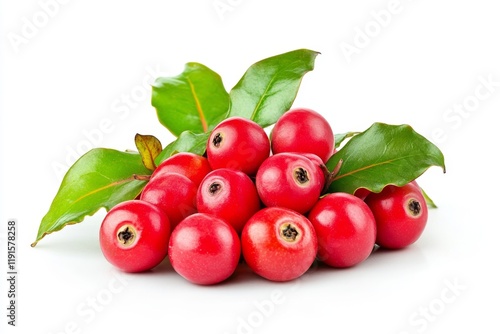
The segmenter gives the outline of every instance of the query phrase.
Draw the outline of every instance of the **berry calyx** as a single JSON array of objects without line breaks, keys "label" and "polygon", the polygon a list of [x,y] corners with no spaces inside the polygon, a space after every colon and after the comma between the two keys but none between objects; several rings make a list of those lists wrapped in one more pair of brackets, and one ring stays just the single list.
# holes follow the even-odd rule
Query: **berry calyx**
[{"label": "berry calyx", "polygon": [[280,235],[283,240],[291,243],[296,242],[300,239],[301,235],[299,232],[297,227],[296,227],[291,223],[285,223],[280,226]]},{"label": "berry calyx", "polygon": [[129,247],[133,245],[133,244],[136,239],[137,232],[133,226],[129,224],[124,224],[118,231],[117,235],[118,241],[121,245],[125,247]]}]

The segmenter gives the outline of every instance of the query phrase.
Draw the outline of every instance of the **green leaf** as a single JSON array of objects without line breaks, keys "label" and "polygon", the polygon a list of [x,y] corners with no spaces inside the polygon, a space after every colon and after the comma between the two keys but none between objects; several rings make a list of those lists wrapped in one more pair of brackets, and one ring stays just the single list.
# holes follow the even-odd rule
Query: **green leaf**
[{"label": "green leaf", "polygon": [[135,134],[135,143],[140,155],[143,163],[146,168],[152,171],[155,171],[156,165],[154,159],[159,155],[162,150],[161,142],[155,137],[151,135],[147,135]]},{"label": "green leaf", "polygon": [[246,72],[240,80],[230,92],[230,108],[227,117],[236,116],[244,117],[252,120],[264,127],[274,124],[282,114],[290,109],[297,94],[303,76],[314,68],[315,57],[320,53],[305,49],[299,49],[262,60],[252,65]]},{"label": "green leaf", "polygon": [[32,248],[47,234],[60,230],[67,225],[82,222],[87,215],[92,215],[103,207],[108,210],[122,201],[133,199],[141,192],[151,172],[143,166],[140,155],[136,153],[127,153],[109,149],[97,148],[91,150],[81,157],[68,171],[63,179],[59,189],[47,213],[43,218],[40,224],[36,240],[32,245]]},{"label": "green leaf", "polygon": [[162,161],[163,161],[174,154],[180,152],[189,152],[201,155],[205,154],[208,139],[211,133],[209,132],[198,134],[189,131],[185,131],[174,141],[167,145],[163,150],[158,156],[155,161],[158,166]]},{"label": "green leaf", "polygon": [[434,208],[432,209],[438,208],[436,204],[435,203],[424,190],[421,186],[420,189],[421,190],[427,205],[430,208]]},{"label": "green leaf", "polygon": [[426,171],[430,166],[440,166],[445,173],[444,157],[441,151],[433,144],[415,131],[408,125],[391,125],[380,123],[375,123],[364,132],[355,136],[341,149],[331,157],[327,164],[328,170],[333,170],[337,167],[338,171],[328,189],[329,192],[342,192],[353,193],[360,188],[365,188],[373,192],[379,192],[387,185],[391,184],[401,186],[415,179]]},{"label": "green leaf", "polygon": [[360,133],[361,132],[346,132],[348,133],[335,134],[335,148],[339,148],[343,142],[347,140]]},{"label": "green leaf", "polygon": [[229,107],[229,96],[224,87],[221,79],[219,75],[207,67],[198,63],[190,62],[185,65],[185,69],[180,75],[173,77],[158,77],[153,85],[152,94],[152,105],[156,108],[158,120],[174,135],[178,136],[183,132],[188,130],[194,133],[201,133],[209,131],[223,119],[227,112]]}]

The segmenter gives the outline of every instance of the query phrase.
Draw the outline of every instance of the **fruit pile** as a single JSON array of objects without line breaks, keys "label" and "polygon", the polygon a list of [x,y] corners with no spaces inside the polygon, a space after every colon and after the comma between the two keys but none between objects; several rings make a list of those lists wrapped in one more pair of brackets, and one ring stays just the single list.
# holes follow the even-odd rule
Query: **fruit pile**
[{"label": "fruit pile", "polygon": [[317,259],[332,267],[349,267],[361,263],[370,255],[376,243],[381,247],[398,248],[406,247],[416,241],[422,233],[427,221],[427,206],[419,187],[413,182],[401,187],[388,185],[381,193],[350,194],[342,192],[324,194],[332,175],[324,165],[335,152],[335,137],[327,119],[311,109],[292,109],[279,118],[269,137],[261,126],[247,118],[233,117],[225,119],[214,128],[206,144],[206,156],[185,152],[178,153],[163,161],[156,169],[138,199],[123,202],[112,208],[105,217],[100,230],[100,245],[105,258],[119,269],[129,272],[137,272],[151,269],[168,257],[174,270],[187,280],[199,284],[216,284],[230,277],[236,269],[242,255],[245,263],[257,274],[272,281],[290,281],[303,275]]},{"label": "fruit pile", "polygon": [[152,87],[152,103],[159,122],[176,138],[164,147],[155,136],[136,134],[134,139],[137,151],[93,148],[79,158],[66,173],[48,211],[41,221],[33,247],[45,236],[82,221],[104,208],[107,212],[100,229],[100,245],[105,258],[122,271],[137,272],[151,269],[168,257],[174,270],[191,282],[205,285],[218,283],[231,276],[240,262],[244,262],[257,274],[272,281],[288,281],[303,275],[316,260],[333,267],[349,267],[361,263],[370,255],[376,245],[387,248],[407,247],[418,239],[426,224],[428,207],[434,204],[414,181],[433,165],[445,169],[444,156],[438,148],[407,124],[397,125],[376,122],[363,132],[355,131],[334,134],[330,125],[320,113],[309,109],[291,108],[304,75],[313,69],[318,52],[306,49],[299,49],[261,60],[251,65],[233,88],[227,92],[220,76],[208,67],[194,62],[187,63],[183,72],[175,77],[157,77]]}]

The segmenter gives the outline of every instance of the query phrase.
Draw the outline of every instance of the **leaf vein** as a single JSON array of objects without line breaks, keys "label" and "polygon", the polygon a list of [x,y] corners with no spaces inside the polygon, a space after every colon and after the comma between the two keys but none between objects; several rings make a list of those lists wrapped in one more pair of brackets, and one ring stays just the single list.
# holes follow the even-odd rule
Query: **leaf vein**
[{"label": "leaf vein", "polygon": [[257,113],[260,108],[260,106],[263,102],[264,98],[267,97],[268,93],[268,92],[275,81],[279,71],[275,71],[272,77],[269,81],[264,90],[264,91],[259,99],[253,111],[250,119],[253,121]]},{"label": "leaf vein", "polygon": [[405,156],[397,158],[386,160],[381,162],[375,163],[356,169],[344,174],[339,175],[335,177],[333,181],[343,178],[347,176],[350,176],[359,172],[369,169],[381,166],[386,165],[392,164],[399,160],[401,160],[413,157],[417,157],[419,155],[407,155],[409,156]]},{"label": "leaf vein", "polygon": [[196,107],[199,117],[203,130],[205,133],[208,129],[208,127],[204,113],[199,100],[194,86],[190,79],[187,77],[186,79],[189,85],[191,92],[192,95],[194,99]]}]

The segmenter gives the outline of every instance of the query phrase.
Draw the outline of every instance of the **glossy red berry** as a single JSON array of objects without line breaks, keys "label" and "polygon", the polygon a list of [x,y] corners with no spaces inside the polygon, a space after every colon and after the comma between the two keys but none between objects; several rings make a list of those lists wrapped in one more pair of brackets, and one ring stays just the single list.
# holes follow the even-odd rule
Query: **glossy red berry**
[{"label": "glossy red berry", "polygon": [[355,196],[363,200],[371,193],[371,191],[365,188],[359,188],[354,192],[354,196]]},{"label": "glossy red berry", "polygon": [[[354,193],[355,196],[363,200],[366,199],[367,196],[372,193],[371,191],[365,188],[358,188]],[[416,181],[415,180],[407,184],[412,185],[420,189]]]},{"label": "glossy red berry", "polygon": [[255,185],[248,175],[240,171],[224,168],[211,171],[204,179],[198,188],[197,199],[197,206],[198,212],[211,214],[222,219],[234,227],[237,233],[241,233],[244,225],[251,216],[260,209],[260,200]]},{"label": "glossy red berry", "polygon": [[155,170],[151,177],[153,178],[160,174],[167,173],[177,173],[186,176],[198,186],[202,180],[211,170],[210,164],[208,162],[207,158],[190,152],[179,152],[164,160]]},{"label": "glossy red berry", "polygon": [[275,207],[262,209],[249,219],[243,230],[241,238],[243,256],[247,264],[256,274],[273,281],[288,281],[298,278],[308,270],[314,261],[318,248],[316,234],[310,221],[304,216],[294,211],[284,208]]},{"label": "glossy red berry", "polygon": [[324,164],[324,163],[320,157],[315,154],[311,153],[292,152],[291,152],[289,153],[297,153],[302,155],[308,158],[314,163],[319,166],[325,165]]},{"label": "glossy red berry", "polygon": [[99,240],[101,249],[104,256],[111,264],[125,272],[142,272],[153,268],[159,264],[167,255],[170,232],[170,225],[167,215],[156,206],[148,202],[137,200],[133,200],[120,203],[113,207],[106,215],[101,225],[99,233]]},{"label": "glossy red berry", "polygon": [[174,230],[170,239],[168,250],[168,254],[172,267],[176,272],[189,281],[196,284],[207,285],[215,284],[223,281],[230,277],[234,272],[239,262],[241,251],[241,245],[237,234],[233,228],[221,219],[204,213],[196,213],[183,220]]},{"label": "glossy red berry", "polygon": [[263,203],[269,207],[282,207],[294,210],[300,213],[307,213],[317,201],[321,193],[325,180],[324,174],[319,167],[308,158],[302,155],[293,153],[280,153],[271,156],[263,162],[258,171],[256,177],[256,185],[258,193]]},{"label": "glossy red berry", "polygon": [[364,201],[353,195],[339,192],[326,195],[318,201],[309,213],[308,217],[315,229],[318,240],[318,259],[323,262],[333,267],[343,268],[353,266],[362,262],[370,255],[375,245],[376,231],[376,224],[375,219],[369,207]]},{"label": "glossy red berry", "polygon": [[410,183],[401,187],[391,185],[387,186],[379,193],[373,193],[367,196],[365,200],[373,213],[377,224],[377,235],[376,242],[379,246],[392,249],[397,249],[406,247],[417,241],[420,237],[426,225],[428,217],[428,209],[422,193],[419,187],[414,183]]},{"label": "glossy red berry", "polygon": [[288,111],[281,116],[276,123],[271,133],[271,146],[273,154],[285,152],[295,152],[312,153],[320,157],[323,162],[326,162],[333,154],[335,146],[335,141],[333,132],[331,127],[327,120],[320,114],[314,110],[302,108],[296,108]]},{"label": "glossy red berry", "polygon": [[196,210],[196,201],[197,187],[194,182],[185,176],[177,173],[165,173],[154,175],[143,189],[140,199],[156,205],[166,213],[169,218],[172,231],[182,219],[198,211]]},{"label": "glossy red berry", "polygon": [[218,124],[213,130],[207,142],[207,157],[212,169],[227,168],[239,170],[249,175],[255,175],[260,165],[270,154],[270,142],[268,137],[262,127],[253,121],[242,117],[230,117]]}]

